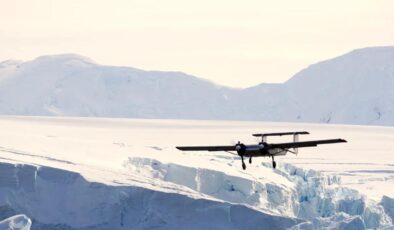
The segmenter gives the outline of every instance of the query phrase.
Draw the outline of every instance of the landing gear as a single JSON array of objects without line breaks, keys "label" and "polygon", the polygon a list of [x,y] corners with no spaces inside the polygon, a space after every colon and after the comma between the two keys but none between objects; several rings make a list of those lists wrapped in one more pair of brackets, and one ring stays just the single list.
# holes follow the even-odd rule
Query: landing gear
[{"label": "landing gear", "polygon": [[252,162],[252,157],[250,155],[249,160],[249,164],[253,163]]},{"label": "landing gear", "polygon": [[241,155],[242,165],[243,170],[246,170],[246,165],[244,161],[244,157],[245,156]]},{"label": "landing gear", "polygon": [[272,157],[272,166],[275,170],[276,166],[276,163],[273,156]]}]

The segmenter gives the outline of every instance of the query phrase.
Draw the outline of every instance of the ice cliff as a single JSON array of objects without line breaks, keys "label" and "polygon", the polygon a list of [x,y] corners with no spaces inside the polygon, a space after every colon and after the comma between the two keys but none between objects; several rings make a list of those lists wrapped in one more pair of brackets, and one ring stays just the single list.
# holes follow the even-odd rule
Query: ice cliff
[{"label": "ice cliff", "polygon": [[[392,225],[393,200],[385,196],[380,203],[372,202],[355,191],[341,187],[339,177],[323,175],[311,170],[303,170],[287,164],[281,165],[276,173],[288,180],[290,184],[263,183],[250,179],[233,176],[218,171],[198,168],[192,168],[174,164],[165,164],[155,160],[144,158],[131,158],[123,164],[132,173],[137,173],[160,183],[165,183],[174,192],[166,192],[145,187],[120,184],[117,186],[87,181],[79,173],[48,167],[23,164],[0,163],[0,220],[23,212],[26,216],[18,216],[13,223],[24,223],[26,227],[20,229],[28,229],[30,218],[32,222],[31,229],[144,229],[148,228],[169,229],[183,228],[194,229],[260,229],[264,226],[273,229],[311,229],[330,226],[334,228],[347,229],[384,228]],[[177,190],[190,192],[176,193]]]}]

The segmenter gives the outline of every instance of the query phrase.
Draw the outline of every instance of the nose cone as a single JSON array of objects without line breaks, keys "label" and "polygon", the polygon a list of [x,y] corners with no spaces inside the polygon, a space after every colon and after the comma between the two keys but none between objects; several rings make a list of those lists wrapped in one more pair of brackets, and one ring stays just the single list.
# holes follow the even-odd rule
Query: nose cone
[{"label": "nose cone", "polygon": [[238,143],[235,147],[236,151],[238,151],[242,149],[242,146],[239,144]]},{"label": "nose cone", "polygon": [[238,143],[240,144],[236,144],[235,149],[237,151],[238,155],[242,155],[241,156],[245,154],[246,150],[246,146],[242,143]]}]

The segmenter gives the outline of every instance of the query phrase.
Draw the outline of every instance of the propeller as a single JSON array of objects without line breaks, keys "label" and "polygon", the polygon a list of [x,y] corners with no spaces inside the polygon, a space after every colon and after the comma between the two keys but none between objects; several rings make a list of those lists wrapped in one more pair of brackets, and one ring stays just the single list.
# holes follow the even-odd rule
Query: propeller
[{"label": "propeller", "polygon": [[246,150],[246,146],[242,143],[239,141],[238,142],[235,146],[235,150],[237,151],[238,155],[242,156],[244,155]]},{"label": "propeller", "polygon": [[262,150],[267,147],[267,143],[263,142],[262,141],[259,145],[260,150]]}]

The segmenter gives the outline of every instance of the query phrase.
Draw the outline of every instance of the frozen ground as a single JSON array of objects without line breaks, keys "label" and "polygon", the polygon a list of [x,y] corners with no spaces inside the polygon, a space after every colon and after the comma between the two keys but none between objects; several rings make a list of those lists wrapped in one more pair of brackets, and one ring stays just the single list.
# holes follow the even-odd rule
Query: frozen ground
[{"label": "frozen ground", "polygon": [[[264,226],[280,229],[340,228],[344,229],[383,228],[391,226],[394,213],[394,128],[253,122],[157,120],[71,118],[0,117],[0,220],[23,213],[32,220],[32,229],[48,228],[65,229],[114,229],[149,228],[172,229],[186,226],[197,229],[238,229],[242,228],[260,229]],[[291,155],[277,159],[278,169],[272,170],[269,159],[254,159],[245,172],[241,169],[238,157],[227,153],[183,152],[174,149],[175,145],[230,144],[239,140],[246,143],[257,142],[250,133],[259,132],[294,131],[307,130],[312,134],[303,139],[345,138],[349,143],[301,149],[298,156]],[[289,141],[285,138],[271,138],[272,142]]]}]

